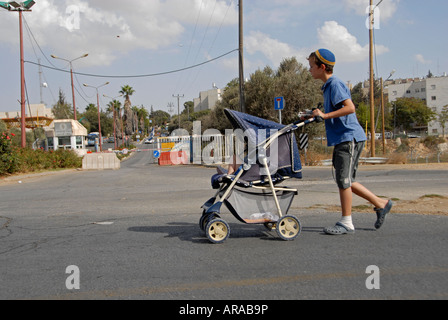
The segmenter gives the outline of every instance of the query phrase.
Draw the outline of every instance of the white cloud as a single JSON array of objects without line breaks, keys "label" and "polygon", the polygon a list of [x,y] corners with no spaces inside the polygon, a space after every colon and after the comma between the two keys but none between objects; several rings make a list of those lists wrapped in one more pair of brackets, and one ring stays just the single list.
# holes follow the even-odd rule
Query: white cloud
[{"label": "white cloud", "polygon": [[245,48],[249,54],[254,54],[258,52],[262,53],[272,64],[273,67],[275,68],[279,66],[283,59],[288,58],[295,56],[298,60],[303,62],[305,59],[305,51],[296,49],[292,47],[288,44],[272,38],[268,35],[258,31],[256,32],[251,32],[245,39]]},{"label": "white cloud", "polygon": [[[369,56],[369,45],[362,46],[355,37],[349,32],[347,28],[339,24],[335,21],[326,21],[322,27],[318,29],[318,33],[319,45],[332,51],[336,56],[337,62],[357,62],[366,60]],[[390,50],[382,45],[376,45],[376,54],[380,55]]]},{"label": "white cloud", "polygon": [[[318,44],[312,48],[295,48],[287,43],[282,42],[260,31],[252,31],[245,39],[245,49],[249,55],[253,56],[249,58],[253,59],[257,53],[261,53],[270,62],[271,66],[275,68],[279,66],[282,60],[293,56],[297,58],[299,62],[307,63],[306,58],[310,53],[317,48],[326,48],[332,51],[336,56],[338,63],[345,62],[358,62],[367,61],[369,57],[369,44],[361,45],[356,37],[351,34],[347,28],[339,24],[335,21],[326,21],[324,25],[317,30]],[[377,44],[375,49],[378,56],[389,51],[387,47]],[[246,57],[246,60],[250,63],[249,59]]]},{"label": "white cloud", "polygon": [[419,62],[423,64],[430,64],[433,62],[429,60],[426,60],[422,54],[417,54],[416,56],[415,54],[415,59]]},{"label": "white cloud", "polygon": [[[154,50],[177,44],[180,38],[185,32],[188,26],[204,26],[216,27],[222,25],[237,24],[238,20],[234,2],[229,8],[229,2],[225,0],[219,0],[215,2],[196,0],[134,0],[130,2],[124,2],[120,0],[68,0],[64,1],[56,0],[41,0],[36,2],[32,12],[23,14],[39,45],[59,56],[70,58],[88,52],[90,57],[79,62],[85,65],[109,65],[121,55],[139,49]],[[9,13],[4,13],[0,22],[0,29],[5,30],[11,30],[11,25],[17,25],[17,18],[15,14]],[[0,42],[18,44],[17,36],[15,32],[0,34]]]}]

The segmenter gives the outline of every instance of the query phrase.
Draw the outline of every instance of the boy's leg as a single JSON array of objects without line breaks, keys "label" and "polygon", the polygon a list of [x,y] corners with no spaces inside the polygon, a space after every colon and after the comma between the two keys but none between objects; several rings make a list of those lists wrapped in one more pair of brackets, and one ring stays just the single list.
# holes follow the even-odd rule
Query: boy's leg
[{"label": "boy's leg", "polygon": [[346,189],[339,189],[340,196],[340,200],[342,212],[342,217],[339,223],[346,227],[350,230],[354,230],[355,228],[353,224],[352,217],[352,201],[353,195],[351,187]]},{"label": "boy's leg", "polygon": [[352,190],[357,196],[361,197],[366,200],[373,204],[376,208],[383,208],[387,205],[388,201],[380,198],[374,194],[369,190],[358,182],[354,182],[352,185]]},{"label": "boy's leg", "polygon": [[340,200],[342,212],[342,218],[338,221],[334,227],[328,227],[324,228],[324,232],[328,234],[334,235],[351,234],[355,232],[355,228],[353,224],[352,215],[352,192],[351,188],[341,189],[340,187],[339,191],[340,195]]},{"label": "boy's leg", "polygon": [[352,194],[352,190],[353,189],[350,188],[346,189],[339,189],[341,207],[342,211],[342,216],[344,217],[348,217],[352,215],[352,198],[353,198]]},{"label": "boy's leg", "polygon": [[355,182],[352,186],[353,193],[363,198],[371,203],[375,206],[374,210],[377,215],[377,219],[375,223],[375,228],[380,229],[384,222],[386,216],[390,211],[393,205],[392,201],[386,200],[380,198],[374,194],[369,190],[360,184]]},{"label": "boy's leg", "polygon": [[351,215],[352,211],[352,198],[351,181],[353,166],[353,156],[354,142],[346,142],[335,146],[333,156],[333,164],[335,171],[335,179],[339,189],[342,217],[340,221],[333,227],[328,227],[324,228],[324,232],[328,234],[337,235],[350,233],[354,233],[354,228]]}]

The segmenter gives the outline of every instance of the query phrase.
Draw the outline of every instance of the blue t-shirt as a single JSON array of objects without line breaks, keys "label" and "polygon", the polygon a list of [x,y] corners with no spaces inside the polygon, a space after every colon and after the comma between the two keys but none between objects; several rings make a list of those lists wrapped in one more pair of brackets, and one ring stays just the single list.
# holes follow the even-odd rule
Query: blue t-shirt
[{"label": "blue t-shirt", "polygon": [[[344,142],[356,140],[357,142],[366,141],[367,139],[363,129],[359,123],[355,112],[346,116],[325,120],[327,138],[328,146],[334,146]],[[351,99],[351,95],[349,89],[342,80],[334,76],[332,76],[322,87],[324,98],[324,105],[325,113],[333,112],[343,107],[343,102],[348,99]]]}]

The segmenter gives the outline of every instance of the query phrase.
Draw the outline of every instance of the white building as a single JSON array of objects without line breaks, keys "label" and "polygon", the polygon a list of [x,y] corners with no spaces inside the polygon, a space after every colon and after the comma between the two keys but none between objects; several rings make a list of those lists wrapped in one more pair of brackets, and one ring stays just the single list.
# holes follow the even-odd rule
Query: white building
[{"label": "white building", "polygon": [[[427,106],[438,114],[440,114],[444,106],[448,105],[448,76],[438,77],[422,79],[414,79],[396,80],[395,83],[388,86],[389,98],[389,102],[392,102],[399,98],[417,98],[426,101]],[[441,135],[443,131],[438,120],[433,120],[428,125],[428,135]]]},{"label": "white building", "polygon": [[48,149],[50,150],[67,149],[76,151],[81,157],[87,153],[86,146],[87,129],[78,121],[70,119],[64,120],[54,120],[50,127],[46,132],[47,141]]},{"label": "white building", "polygon": [[206,91],[200,92],[199,96],[200,97],[193,100],[194,104],[194,112],[202,111],[205,110],[210,110],[214,109],[218,101],[221,101],[222,97],[221,96],[221,89],[215,89],[217,88]]}]

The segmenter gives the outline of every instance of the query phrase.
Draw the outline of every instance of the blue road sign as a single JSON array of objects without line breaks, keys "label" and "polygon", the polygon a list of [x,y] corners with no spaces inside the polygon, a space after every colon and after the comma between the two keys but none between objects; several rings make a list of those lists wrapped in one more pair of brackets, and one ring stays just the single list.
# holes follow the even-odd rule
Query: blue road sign
[{"label": "blue road sign", "polygon": [[153,152],[154,159],[155,158],[159,158],[160,156],[160,151],[156,150]]},{"label": "blue road sign", "polygon": [[275,110],[283,110],[285,105],[284,101],[284,97],[278,97],[276,98],[275,99]]}]

